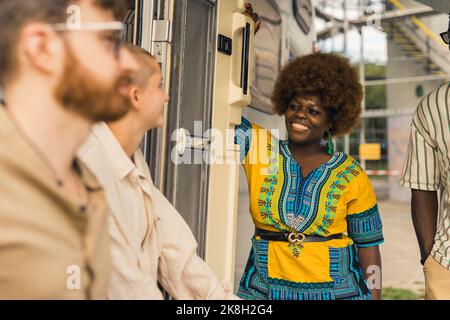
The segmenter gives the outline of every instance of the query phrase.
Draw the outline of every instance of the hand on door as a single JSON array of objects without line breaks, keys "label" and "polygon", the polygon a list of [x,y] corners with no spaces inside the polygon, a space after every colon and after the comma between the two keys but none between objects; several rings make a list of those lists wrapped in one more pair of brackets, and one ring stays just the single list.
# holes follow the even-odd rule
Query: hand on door
[{"label": "hand on door", "polygon": [[253,19],[255,23],[255,33],[254,31],[255,35],[259,30],[260,29],[262,20],[260,18],[258,14],[253,12],[253,8],[251,4],[247,2],[245,4],[245,10],[244,14],[249,17]]}]

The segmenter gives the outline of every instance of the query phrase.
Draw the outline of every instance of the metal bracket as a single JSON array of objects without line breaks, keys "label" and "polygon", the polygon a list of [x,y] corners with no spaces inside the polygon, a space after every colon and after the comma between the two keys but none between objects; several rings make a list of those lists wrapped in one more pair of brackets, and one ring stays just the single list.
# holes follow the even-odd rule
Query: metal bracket
[{"label": "metal bracket", "polygon": [[152,30],[152,53],[158,63],[163,63],[165,59],[166,49],[167,51],[167,45],[171,43],[172,39],[172,24],[170,20],[154,20]]},{"label": "metal bracket", "polygon": [[155,20],[153,21],[153,25],[152,40],[155,42],[164,42],[171,43],[172,37],[171,29],[171,25],[172,25],[170,20]]}]

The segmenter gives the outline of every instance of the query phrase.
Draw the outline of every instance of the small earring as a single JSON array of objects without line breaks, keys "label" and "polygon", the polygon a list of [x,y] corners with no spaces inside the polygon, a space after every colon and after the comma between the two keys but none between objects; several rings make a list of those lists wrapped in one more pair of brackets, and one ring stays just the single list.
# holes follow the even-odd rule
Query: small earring
[{"label": "small earring", "polygon": [[327,134],[327,140],[326,144],[327,152],[329,155],[334,155],[335,151],[334,141],[333,143],[333,141],[331,132],[328,129]]}]

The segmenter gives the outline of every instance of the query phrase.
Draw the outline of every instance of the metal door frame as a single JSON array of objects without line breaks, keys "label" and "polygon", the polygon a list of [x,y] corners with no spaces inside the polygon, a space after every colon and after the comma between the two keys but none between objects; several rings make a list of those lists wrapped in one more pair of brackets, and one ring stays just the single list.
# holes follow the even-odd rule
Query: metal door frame
[{"label": "metal door frame", "polygon": [[[183,74],[184,66],[184,57],[186,45],[186,31],[188,2],[193,0],[177,0],[177,5],[174,9],[172,29],[172,43],[170,91],[171,100],[168,108],[167,117],[166,136],[169,139],[174,131],[180,128],[181,124],[181,110],[183,95],[183,81],[186,81]],[[206,111],[202,120],[204,124],[207,124],[207,130],[211,127],[212,118],[213,96],[213,87],[216,37],[215,8],[215,1],[207,0],[202,0],[213,7],[214,12],[211,17],[209,33],[208,50],[210,54],[206,71],[208,77],[207,86],[205,93],[206,100],[209,106]],[[205,254],[206,224],[208,204],[207,203],[208,199],[209,165],[202,163],[201,191],[200,208],[198,215],[198,227],[192,229],[198,243],[198,255],[204,258]],[[174,206],[177,206],[177,197],[180,190],[176,187],[178,176],[178,166],[168,160],[175,143],[169,140],[168,139],[165,148],[165,154],[168,155],[165,165],[164,176],[164,194]]]}]

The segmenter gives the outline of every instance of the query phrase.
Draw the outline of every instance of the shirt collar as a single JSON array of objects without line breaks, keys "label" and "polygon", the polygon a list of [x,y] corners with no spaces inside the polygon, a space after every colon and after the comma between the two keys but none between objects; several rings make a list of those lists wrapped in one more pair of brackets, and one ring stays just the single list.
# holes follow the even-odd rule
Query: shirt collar
[{"label": "shirt collar", "polygon": [[102,186],[92,172],[77,158],[76,160],[75,158],[73,165],[74,167],[79,173],[83,184],[87,190],[93,192],[97,191],[102,190]]},{"label": "shirt collar", "polygon": [[133,160],[135,165],[137,169],[137,173],[140,178],[146,179],[148,180],[150,176],[150,175],[147,162],[145,160],[140,150],[138,149],[133,156]]},{"label": "shirt collar", "polygon": [[106,123],[102,122],[94,126],[93,130],[93,134],[102,142],[109,157],[114,173],[119,179],[123,179],[127,177],[132,171],[136,169],[136,165],[132,161],[125,152],[122,147],[109,128]]}]

